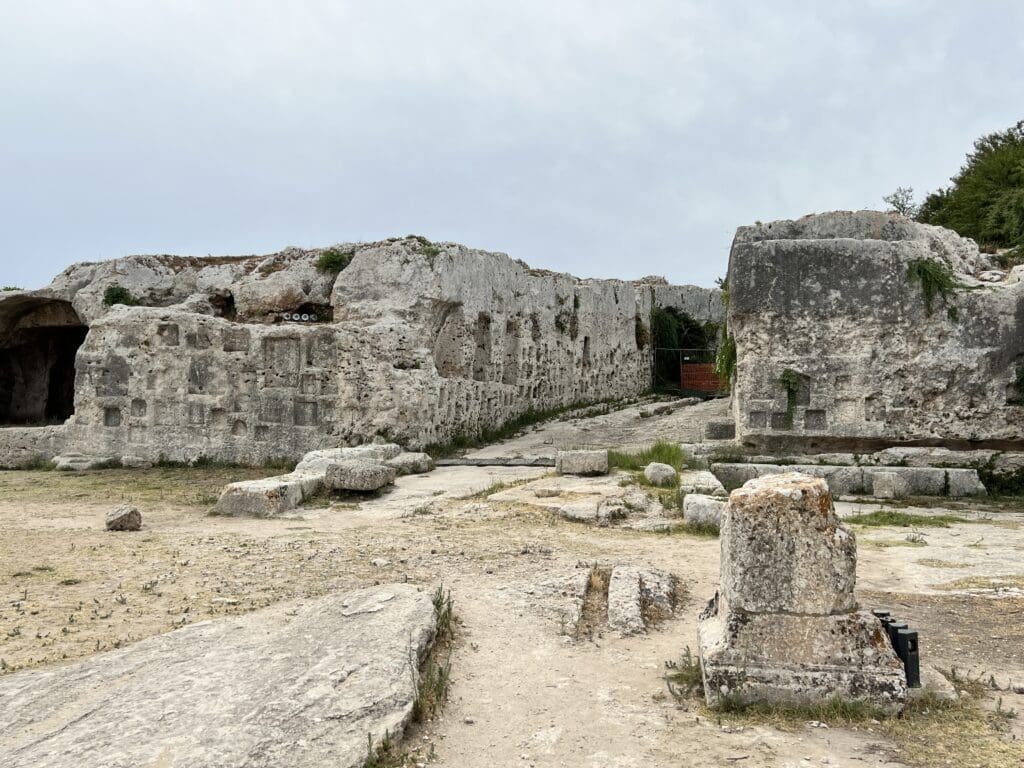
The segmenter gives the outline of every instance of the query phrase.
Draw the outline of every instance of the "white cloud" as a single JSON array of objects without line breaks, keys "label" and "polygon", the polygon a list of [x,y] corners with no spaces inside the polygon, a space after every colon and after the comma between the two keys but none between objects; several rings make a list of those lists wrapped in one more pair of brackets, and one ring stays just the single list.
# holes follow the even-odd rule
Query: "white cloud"
[{"label": "white cloud", "polygon": [[672,281],[709,283],[724,271],[729,243],[737,225],[831,208],[881,205],[880,196],[902,183],[924,190],[945,182],[977,135],[1016,122],[1024,90],[1024,9],[1012,2],[707,3],[703,2],[374,2],[234,0],[50,2],[0,10],[0,151],[3,283],[41,284],[69,262],[141,252],[254,252],[411,232],[511,253],[535,264],[597,277],[665,273]]}]

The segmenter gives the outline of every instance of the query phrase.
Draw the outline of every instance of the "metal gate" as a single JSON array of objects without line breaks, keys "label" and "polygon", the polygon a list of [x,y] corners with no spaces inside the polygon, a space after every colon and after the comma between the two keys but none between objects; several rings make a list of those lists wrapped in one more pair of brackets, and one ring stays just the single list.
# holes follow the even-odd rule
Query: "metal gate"
[{"label": "metal gate", "polygon": [[728,393],[728,385],[721,380],[715,371],[716,350],[712,348],[696,349],[675,349],[655,348],[654,353],[654,390],[675,392],[683,395],[708,397]]}]

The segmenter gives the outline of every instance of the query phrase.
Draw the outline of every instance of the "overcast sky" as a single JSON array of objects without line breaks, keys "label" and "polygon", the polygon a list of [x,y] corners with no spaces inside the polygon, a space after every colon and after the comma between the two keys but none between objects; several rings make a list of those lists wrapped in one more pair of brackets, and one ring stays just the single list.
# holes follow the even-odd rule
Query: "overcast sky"
[{"label": "overcast sky", "polygon": [[802,2],[487,0],[193,0],[0,0],[0,283],[38,288],[69,263],[138,253],[243,254],[415,233],[509,254],[537,266],[589,276],[630,278],[663,273],[671,282],[709,285],[724,272],[731,238],[738,225],[835,209],[882,207],[881,196],[904,184],[923,192],[946,183],[977,136],[1024,119],[1024,4],[1017,0]]}]

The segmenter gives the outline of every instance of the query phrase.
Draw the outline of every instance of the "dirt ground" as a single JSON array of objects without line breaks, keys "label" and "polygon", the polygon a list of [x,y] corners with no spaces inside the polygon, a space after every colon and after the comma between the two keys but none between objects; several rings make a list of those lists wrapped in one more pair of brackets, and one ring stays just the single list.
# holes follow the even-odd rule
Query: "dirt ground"
[{"label": "dirt ground", "polygon": [[[490,501],[479,493],[499,483],[543,478],[548,469],[450,467],[423,476],[400,478],[393,492],[358,503],[338,503],[271,520],[222,518],[208,514],[223,483],[271,471],[217,469],[106,470],[83,473],[1,472],[0,484],[0,673],[79,658],[200,620],[360,586],[405,580],[451,589],[460,626],[452,657],[452,696],[441,718],[411,731],[406,743],[416,762],[450,766],[626,766],[1024,765],[1024,735],[1019,718],[1008,718],[1002,732],[965,732],[971,743],[945,747],[946,733],[926,722],[917,733],[871,721],[853,726],[767,723],[712,715],[696,701],[676,702],[665,683],[666,665],[696,646],[697,614],[718,586],[718,539],[588,526],[524,503]],[[947,528],[859,527],[858,591],[864,606],[886,606],[921,631],[922,659],[988,686],[984,707],[1023,710],[1024,687],[1024,513],[975,503]],[[623,638],[608,632],[577,638],[566,621],[569,602],[558,586],[594,563],[647,565],[677,574],[686,596],[675,616],[647,635]],[[145,520],[141,533],[117,534],[103,531],[103,513],[122,499],[139,505]],[[528,434],[540,446],[555,431],[579,427],[559,425]],[[843,516],[871,510],[879,506],[839,502]],[[620,442],[633,442],[625,423],[587,431],[618,431]]]}]

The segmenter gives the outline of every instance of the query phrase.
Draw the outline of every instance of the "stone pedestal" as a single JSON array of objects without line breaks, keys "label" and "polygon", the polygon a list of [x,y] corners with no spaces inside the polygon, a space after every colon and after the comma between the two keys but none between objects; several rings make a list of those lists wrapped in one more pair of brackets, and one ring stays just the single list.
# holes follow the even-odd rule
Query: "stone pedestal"
[{"label": "stone pedestal", "polygon": [[888,710],[899,710],[907,699],[903,668],[875,616],[858,609],[854,596],[856,545],[854,535],[836,516],[826,481],[795,472],[753,479],[731,494],[721,524],[721,589],[702,614],[699,627],[700,651],[707,701],[713,706],[728,698],[743,702],[757,701],[806,703],[836,697],[864,700]]}]

